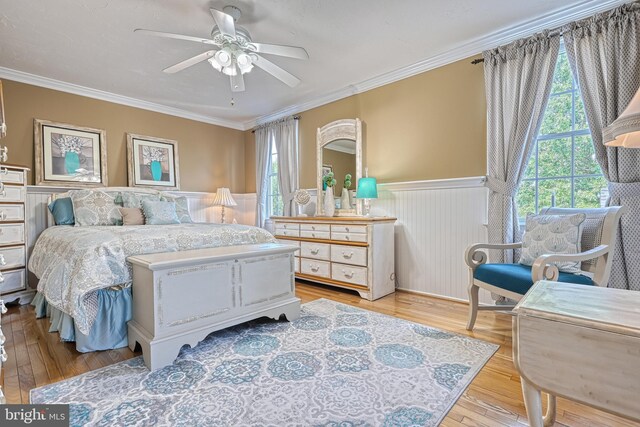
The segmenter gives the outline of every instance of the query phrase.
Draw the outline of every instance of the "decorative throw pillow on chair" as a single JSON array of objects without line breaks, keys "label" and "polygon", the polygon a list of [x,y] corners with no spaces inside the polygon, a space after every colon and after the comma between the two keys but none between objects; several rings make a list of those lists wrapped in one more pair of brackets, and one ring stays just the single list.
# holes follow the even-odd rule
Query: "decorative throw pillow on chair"
[{"label": "decorative throw pillow on chair", "polygon": [[[586,218],[584,213],[569,215],[535,215],[529,214],[526,219],[526,226],[521,253],[520,264],[531,266],[539,256],[547,254],[575,254],[581,251],[580,247],[582,230],[582,226]],[[554,263],[560,271],[568,273],[580,273],[580,262],[558,262]]]}]

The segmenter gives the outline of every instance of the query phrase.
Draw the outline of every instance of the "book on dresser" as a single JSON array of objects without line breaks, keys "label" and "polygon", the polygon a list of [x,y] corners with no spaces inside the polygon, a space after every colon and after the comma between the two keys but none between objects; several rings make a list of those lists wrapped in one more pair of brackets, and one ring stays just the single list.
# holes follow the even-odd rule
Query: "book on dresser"
[{"label": "book on dresser", "polygon": [[364,298],[371,300],[378,299],[395,291],[394,254],[394,224],[397,218],[387,217],[289,217],[275,216],[271,218],[275,227],[275,237],[282,243],[298,246],[299,250],[295,254],[295,273],[297,278],[327,285],[355,290]]},{"label": "book on dresser", "polygon": [[27,287],[26,261],[26,231],[25,210],[27,175],[28,168],[23,166],[6,164],[1,164],[0,169],[0,180],[5,186],[0,192],[0,297],[5,303],[18,301],[22,304],[30,303],[35,291]]}]

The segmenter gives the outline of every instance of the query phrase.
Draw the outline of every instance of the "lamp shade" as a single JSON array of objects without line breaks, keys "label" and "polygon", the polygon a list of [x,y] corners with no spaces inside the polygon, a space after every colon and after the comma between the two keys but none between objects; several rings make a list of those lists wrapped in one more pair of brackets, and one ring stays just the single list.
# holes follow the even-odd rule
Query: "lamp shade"
[{"label": "lamp shade", "polygon": [[214,206],[237,206],[237,204],[233,198],[230,192],[229,188],[218,188],[213,203]]},{"label": "lamp shade", "polygon": [[376,178],[370,177],[365,177],[359,179],[357,187],[356,198],[367,199],[374,199],[378,198],[377,185]]},{"label": "lamp shade", "polygon": [[603,129],[603,141],[606,146],[633,148],[640,148],[640,88],[634,96],[630,103],[619,117],[610,125]]}]

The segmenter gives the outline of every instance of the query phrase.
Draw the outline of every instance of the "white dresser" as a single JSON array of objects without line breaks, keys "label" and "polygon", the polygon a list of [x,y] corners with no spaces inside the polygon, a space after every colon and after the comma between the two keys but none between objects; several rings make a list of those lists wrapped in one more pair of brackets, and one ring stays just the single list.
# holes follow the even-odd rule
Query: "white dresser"
[{"label": "white dresser", "polygon": [[374,300],[394,292],[395,288],[394,257],[394,224],[397,218],[385,217],[272,217],[275,227],[275,236],[280,242],[298,246],[299,250],[295,255],[295,269],[297,278],[334,286],[356,290],[363,298]]},{"label": "white dresser", "polygon": [[27,174],[28,168],[16,165],[3,164],[0,168],[0,180],[4,185],[4,189],[0,193],[0,297],[6,303],[18,300],[23,304],[30,302],[35,291],[27,288],[26,261],[26,234],[25,209]]}]

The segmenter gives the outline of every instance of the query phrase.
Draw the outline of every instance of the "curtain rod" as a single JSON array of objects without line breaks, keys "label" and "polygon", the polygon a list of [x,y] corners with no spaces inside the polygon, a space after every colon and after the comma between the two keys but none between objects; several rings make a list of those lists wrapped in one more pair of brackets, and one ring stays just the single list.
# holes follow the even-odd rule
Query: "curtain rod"
[{"label": "curtain rod", "polygon": [[[564,28],[567,24],[564,25],[550,30],[544,30],[534,34],[535,35],[536,34],[547,32],[549,36],[562,36],[564,32]],[[484,58],[477,58],[471,61],[470,61],[472,65],[476,65],[485,62]],[[511,42],[504,45],[505,46],[507,46],[517,40],[515,40]]]},{"label": "curtain rod", "polygon": [[[301,117],[301,115],[296,115],[292,117],[295,120],[299,120]],[[284,119],[280,119],[273,122],[271,123],[276,123]],[[250,132],[254,134],[257,128],[257,127]],[[267,124],[267,123],[264,124],[260,126],[263,126]]]}]

